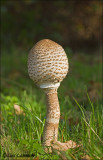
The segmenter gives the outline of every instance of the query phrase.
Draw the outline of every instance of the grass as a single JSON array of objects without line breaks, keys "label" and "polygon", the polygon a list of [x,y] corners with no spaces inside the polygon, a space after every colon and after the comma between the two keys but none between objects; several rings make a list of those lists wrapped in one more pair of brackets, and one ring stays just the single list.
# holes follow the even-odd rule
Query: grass
[{"label": "grass", "polygon": [[[1,63],[2,67],[1,74],[1,80],[2,84],[1,89],[1,159],[10,159],[7,157],[14,157],[20,159],[20,157],[25,157],[30,159],[51,160],[56,160],[61,159],[57,153],[50,154],[46,154],[43,149],[42,144],[42,140],[43,130],[45,122],[46,109],[45,102],[45,96],[42,90],[38,89],[33,83],[30,79],[27,72],[27,57],[28,51],[24,51],[13,47],[9,50],[3,49],[2,59]],[[58,90],[59,102],[60,100],[61,115],[59,127],[59,132],[58,139],[63,142],[71,139],[82,146],[76,149],[71,149],[64,153],[65,152],[61,153],[69,160],[74,159],[72,160],[86,159],[85,157],[90,156],[88,157],[95,160],[103,158],[102,150],[103,146],[103,124],[102,93],[101,89],[102,85],[102,65],[100,56],[84,55],[86,54],[73,55],[67,51],[68,57],[70,64],[70,69],[69,73],[62,83]]]}]

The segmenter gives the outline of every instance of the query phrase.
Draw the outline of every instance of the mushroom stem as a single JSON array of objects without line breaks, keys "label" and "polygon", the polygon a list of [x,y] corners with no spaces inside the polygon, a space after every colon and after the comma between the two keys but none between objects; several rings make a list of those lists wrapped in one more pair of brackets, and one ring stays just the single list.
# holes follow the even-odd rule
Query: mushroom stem
[{"label": "mushroom stem", "polygon": [[60,115],[60,110],[58,98],[57,92],[57,88],[43,88],[43,89],[45,92],[46,93],[47,107],[46,120],[44,128],[43,139],[43,145],[45,149],[46,152],[50,153],[53,151],[51,150],[65,151],[71,148],[79,147],[79,145],[76,145],[76,143],[70,140],[64,143],[60,142],[56,139],[58,139],[58,131]]},{"label": "mushroom stem", "polygon": [[51,146],[51,143],[57,141],[58,135],[58,130],[60,115],[60,110],[58,98],[57,91],[57,89],[53,89],[47,88],[43,90],[46,92],[47,107],[46,120],[44,128],[43,143],[44,146]]}]

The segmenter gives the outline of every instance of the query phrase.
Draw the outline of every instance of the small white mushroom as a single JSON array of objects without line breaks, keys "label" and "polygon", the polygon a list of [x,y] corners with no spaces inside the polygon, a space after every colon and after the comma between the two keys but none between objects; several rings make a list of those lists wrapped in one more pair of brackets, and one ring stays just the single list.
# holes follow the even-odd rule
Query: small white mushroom
[{"label": "small white mushroom", "polygon": [[[28,57],[28,72],[30,77],[36,84],[38,86],[44,90],[46,94],[47,106],[46,122],[45,123],[43,138],[43,146],[47,147],[48,146],[52,146],[53,149],[64,150],[66,150],[70,148],[73,148],[77,145],[74,143],[71,144],[71,141],[64,143],[57,141],[58,135],[58,130],[60,115],[60,110],[57,92],[58,87],[60,86],[60,82],[64,79],[67,74],[69,65],[68,64],[68,60],[65,52],[63,48],[58,44],[51,40],[47,39],[43,39],[34,45],[34,46],[31,50]],[[48,151],[51,152],[51,150]]]}]

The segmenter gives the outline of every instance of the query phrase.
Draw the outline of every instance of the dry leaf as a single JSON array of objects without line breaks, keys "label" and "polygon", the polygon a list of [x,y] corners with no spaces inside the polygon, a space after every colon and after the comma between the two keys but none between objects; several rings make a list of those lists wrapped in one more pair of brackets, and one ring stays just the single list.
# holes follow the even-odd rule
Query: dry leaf
[{"label": "dry leaf", "polygon": [[83,155],[85,156],[81,157],[81,160],[91,160],[91,157],[87,155]]},{"label": "dry leaf", "polygon": [[54,142],[52,145],[53,149],[55,149],[61,151],[65,151],[71,148],[76,148],[81,146],[79,145],[77,145],[76,142],[75,142],[71,140],[68,141],[64,143],[63,143],[59,141]]},{"label": "dry leaf", "polygon": [[26,114],[22,112],[24,111],[20,108],[20,106],[19,105],[15,104],[14,103],[14,108],[17,115],[23,114],[24,115]]},{"label": "dry leaf", "polygon": [[39,160],[39,159],[38,155],[37,157],[32,160]]}]

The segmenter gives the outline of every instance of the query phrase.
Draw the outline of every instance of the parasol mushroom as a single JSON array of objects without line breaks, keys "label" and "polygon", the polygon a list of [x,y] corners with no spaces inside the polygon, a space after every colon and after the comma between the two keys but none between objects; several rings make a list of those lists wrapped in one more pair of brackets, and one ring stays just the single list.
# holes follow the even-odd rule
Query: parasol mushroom
[{"label": "parasol mushroom", "polygon": [[64,79],[68,72],[68,66],[69,68],[68,61],[66,54],[64,50],[60,45],[53,41],[48,39],[43,39],[36,43],[32,49],[30,51],[28,58],[28,71],[30,78],[34,81],[36,85],[43,89],[46,94],[47,106],[46,120],[44,128],[43,139],[43,146],[45,147],[45,151],[47,151],[47,147],[51,146],[49,152],[52,152],[52,149],[61,150],[59,151],[63,150],[64,151],[70,149],[68,148],[72,148],[76,147],[76,143],[70,140],[70,141],[63,143],[62,143],[57,140],[58,138],[58,130],[60,115],[60,110],[57,92],[58,87],[60,86],[60,82]]}]

